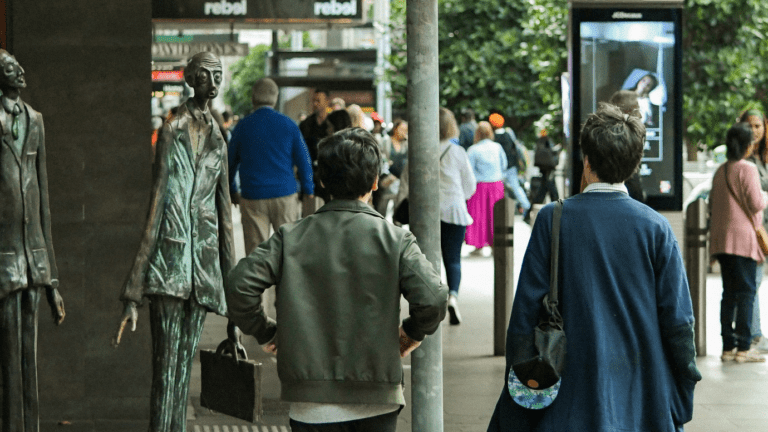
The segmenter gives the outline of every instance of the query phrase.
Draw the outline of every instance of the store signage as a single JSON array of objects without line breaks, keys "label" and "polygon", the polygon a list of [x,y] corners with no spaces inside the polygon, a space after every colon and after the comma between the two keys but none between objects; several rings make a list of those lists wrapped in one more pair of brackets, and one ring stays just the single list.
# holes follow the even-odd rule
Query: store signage
[{"label": "store signage", "polygon": [[152,82],[175,82],[184,81],[184,76],[182,70],[152,70]]},{"label": "store signage", "polygon": [[315,1],[314,6],[314,15],[319,17],[322,16],[355,16],[357,7],[356,8],[356,0],[346,1],[340,1],[332,0],[330,1]]},{"label": "store signage", "polygon": [[224,20],[238,20],[248,22],[292,23],[316,23],[363,21],[363,0],[152,0],[152,17],[156,20],[209,20],[213,22]]},{"label": "store signage", "polygon": [[218,42],[200,42],[196,43],[152,43],[152,58],[186,58],[191,56],[200,52],[211,52],[219,56],[236,56],[243,57],[249,54],[248,44],[231,42],[224,43]]},{"label": "store signage", "polygon": [[206,2],[204,5],[204,15],[210,15],[221,16],[219,15],[231,16],[246,15],[247,9],[247,0],[232,2],[222,0],[219,2]]}]

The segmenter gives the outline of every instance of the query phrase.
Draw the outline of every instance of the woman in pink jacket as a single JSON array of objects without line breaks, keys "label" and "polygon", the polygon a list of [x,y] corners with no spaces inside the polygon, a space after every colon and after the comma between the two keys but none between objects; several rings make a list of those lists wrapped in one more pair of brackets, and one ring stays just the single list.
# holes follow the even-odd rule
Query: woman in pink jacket
[{"label": "woman in pink jacket", "polygon": [[736,123],[726,134],[727,160],[715,173],[710,197],[711,225],[711,237],[710,254],[720,263],[723,286],[723,294],[721,304],[721,334],[723,341],[722,361],[751,362],[764,362],[765,358],[750,348],[751,340],[750,330],[753,304],[756,288],[756,268],[758,263],[763,262],[764,256],[758,244],[754,227],[761,224],[767,197],[761,190],[758,171],[755,165],[743,159],[752,151],[752,132],[748,123]]}]

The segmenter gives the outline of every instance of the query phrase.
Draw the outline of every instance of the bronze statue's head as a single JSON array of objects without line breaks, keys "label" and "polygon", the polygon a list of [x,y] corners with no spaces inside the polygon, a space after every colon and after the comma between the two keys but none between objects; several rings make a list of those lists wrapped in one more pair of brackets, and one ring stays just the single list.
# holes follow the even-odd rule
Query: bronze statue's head
[{"label": "bronze statue's head", "polygon": [[26,87],[25,74],[24,70],[18,62],[15,57],[5,50],[0,49],[0,67],[2,71],[0,74],[0,89],[21,89]]},{"label": "bronze statue's head", "polygon": [[220,60],[216,55],[209,52],[203,52],[195,55],[190,59],[184,71],[184,75],[186,83],[195,90],[195,99],[214,99],[218,94],[218,89],[222,82],[222,65]]}]

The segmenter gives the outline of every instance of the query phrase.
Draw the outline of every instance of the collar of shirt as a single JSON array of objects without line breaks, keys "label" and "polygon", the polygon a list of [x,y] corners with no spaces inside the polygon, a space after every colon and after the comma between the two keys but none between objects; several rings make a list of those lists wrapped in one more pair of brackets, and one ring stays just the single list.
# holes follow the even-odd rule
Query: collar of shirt
[{"label": "collar of shirt", "polygon": [[12,100],[6,97],[2,97],[0,100],[2,104],[4,110],[10,114],[14,113],[13,112],[14,105],[18,105],[22,112],[24,112],[23,111],[20,98],[16,100]]},{"label": "collar of shirt", "polygon": [[191,97],[187,102],[187,107],[190,113],[195,120],[199,121],[203,120],[207,123],[210,123],[212,117],[209,110],[207,105],[205,111],[200,110],[197,106],[193,101]]},{"label": "collar of shirt", "polygon": [[628,190],[624,183],[617,183],[613,184],[600,182],[598,182],[587,185],[582,193],[595,192],[619,192],[623,193],[628,194]]}]

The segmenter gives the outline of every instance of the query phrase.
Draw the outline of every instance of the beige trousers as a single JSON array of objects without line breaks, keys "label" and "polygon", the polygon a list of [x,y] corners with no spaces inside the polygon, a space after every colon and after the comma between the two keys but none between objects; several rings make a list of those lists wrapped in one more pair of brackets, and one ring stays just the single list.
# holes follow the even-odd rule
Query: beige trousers
[{"label": "beige trousers", "polygon": [[294,194],[282,197],[256,200],[240,199],[241,211],[241,219],[242,223],[246,255],[249,255],[261,243],[267,240],[270,235],[270,227],[275,231],[281,226],[286,223],[295,221],[299,219],[300,206],[298,201],[297,194]]}]

